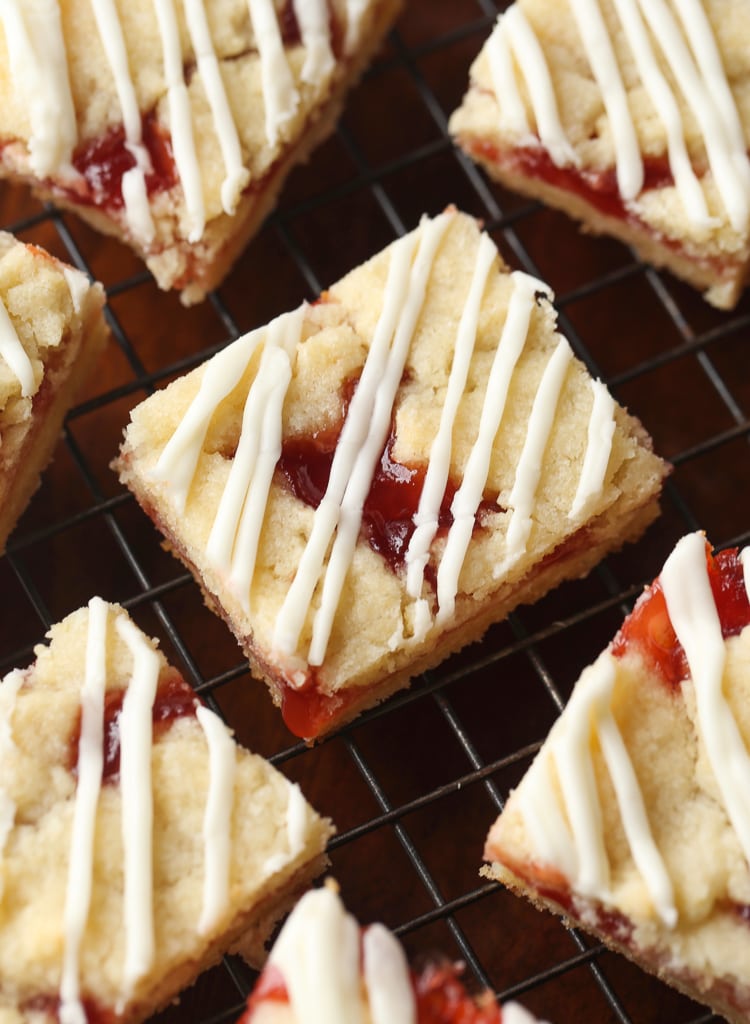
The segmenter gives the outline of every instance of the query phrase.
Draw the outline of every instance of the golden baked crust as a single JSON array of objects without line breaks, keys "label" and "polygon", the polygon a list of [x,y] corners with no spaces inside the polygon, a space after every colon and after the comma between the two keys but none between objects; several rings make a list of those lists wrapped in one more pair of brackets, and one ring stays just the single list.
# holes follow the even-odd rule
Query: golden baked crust
[{"label": "golden baked crust", "polygon": [[[49,645],[36,648],[36,663],[22,672],[12,672],[0,685],[0,1019],[56,1022],[61,1004],[72,1021],[81,1005],[106,1019],[136,1021],[151,1015],[230,949],[238,948],[257,966],[272,922],[325,865],[324,849],[331,830],[287,780],[261,758],[237,747],[218,717],[200,705],[193,692],[120,607],[95,599],[51,629]],[[226,827],[213,820],[213,834],[227,837],[228,861],[209,864],[206,805],[217,797],[226,802]],[[156,689],[143,711],[145,726],[125,720],[127,703],[150,682]],[[95,801],[93,840],[81,842],[80,821],[92,782],[101,782]],[[232,770],[222,776],[208,728],[219,729],[219,749],[232,758]],[[71,909],[84,908],[80,941],[69,918]],[[137,746],[142,740],[147,765],[145,781],[140,782]],[[205,893],[209,878],[226,892],[215,902]],[[93,743],[90,723],[98,722],[104,737]],[[151,936],[154,951],[140,960]],[[88,855],[93,861],[91,872],[81,867]],[[92,749],[103,757],[92,769]],[[126,796],[123,777],[132,784]],[[92,886],[86,911],[86,887]]]},{"label": "golden baked crust", "polygon": [[[723,309],[737,303],[747,277],[750,254],[750,227],[746,213],[750,194],[750,176],[746,153],[750,145],[750,57],[745,43],[748,12],[743,0],[707,0],[701,5],[707,20],[695,27],[679,19],[675,3],[667,0],[665,23],[648,22],[657,5],[621,5],[635,19],[636,35],[618,15],[614,0],[597,0],[586,13],[578,0],[519,0],[510,7],[511,20],[502,17],[471,68],[469,89],[449,125],[456,142],[500,183],[557,207],[583,222],[587,230],[610,234],[635,247],[645,260],[667,268],[705,292],[708,301]],[[534,106],[519,50],[512,70],[526,118],[524,126],[513,113],[507,91],[499,94],[497,39],[508,36],[507,28],[521,15],[538,45],[551,82],[548,97],[559,119],[560,134],[541,127],[541,105]],[[600,12],[613,57],[602,57],[621,81],[621,95],[610,99],[596,73],[575,13],[579,8],[581,18],[593,29],[591,10]],[[714,46],[725,76],[726,97],[717,83],[699,73],[700,61],[691,31],[707,46]],[[642,185],[630,194],[616,170],[625,166],[628,137],[641,156]],[[737,179],[727,188],[744,194],[734,217],[729,213],[724,185],[736,171]],[[684,58],[684,73],[677,74],[665,37]],[[725,98],[730,112],[724,126],[719,108]],[[632,138],[624,129],[632,122]]]},{"label": "golden baked crust", "polygon": [[100,285],[91,283],[83,273],[59,261],[36,246],[26,245],[6,233],[0,233],[0,298],[8,319],[3,318],[4,355],[0,353],[0,553],[4,550],[7,537],[39,484],[40,474],[51,457],[61,429],[63,418],[109,336],[103,313],[104,293]]},{"label": "golden baked crust", "polygon": [[[209,605],[225,617],[250,659],[254,672],[267,681],[291,728],[310,739],[407,684],[411,677],[475,638],[522,601],[534,600],[560,580],[585,573],[606,552],[637,536],[655,515],[665,464],[652,453],[642,427],[595,385],[555,329],[555,314],[541,283],[504,267],[492,242],[470,218],[449,209],[352,272],[311,305],[306,305],[245,338],[134,409],[117,466],[126,483],[200,582]],[[603,451],[604,463],[587,499],[574,508],[586,456]],[[414,519],[428,480],[435,496],[419,512],[427,530],[420,574]],[[449,507],[462,481],[465,553]],[[604,403],[603,448],[588,437],[598,403]],[[269,393],[283,410],[260,422]],[[319,504],[333,458],[337,468],[322,510]],[[259,529],[257,551],[234,538]],[[244,471],[255,474],[246,491],[239,478]],[[557,393],[544,391],[558,370]],[[418,277],[426,265],[423,303]],[[254,443],[267,455],[254,463]],[[535,460],[542,466],[538,482],[533,481]],[[476,291],[480,266],[487,277]],[[355,452],[359,469],[347,464]],[[264,473],[271,486],[265,501]]]},{"label": "golden baked crust", "polygon": [[[194,0],[190,3],[57,0],[41,15],[13,2],[0,20],[0,174],[29,183],[38,194],[74,210],[98,229],[123,239],[143,257],[161,288],[178,288],[185,303],[196,302],[220,282],[243,247],[273,207],[286,175],[334,128],[345,94],[375,53],[399,11],[400,0],[324,0],[304,5],[307,12],[318,10],[326,31],[306,35],[301,15],[288,0]],[[38,65],[28,44],[28,37],[37,39]],[[118,52],[125,73],[115,75]]]},{"label": "golden baked crust", "polygon": [[682,537],[654,585],[648,588],[606,652],[582,674],[565,709],[534,762],[491,829],[486,843],[487,875],[588,930],[645,968],[733,1021],[746,1021],[750,1003],[747,969],[749,888],[747,795],[750,790],[748,691],[750,684],[750,607],[741,556],[733,549],[712,556],[701,533]]}]

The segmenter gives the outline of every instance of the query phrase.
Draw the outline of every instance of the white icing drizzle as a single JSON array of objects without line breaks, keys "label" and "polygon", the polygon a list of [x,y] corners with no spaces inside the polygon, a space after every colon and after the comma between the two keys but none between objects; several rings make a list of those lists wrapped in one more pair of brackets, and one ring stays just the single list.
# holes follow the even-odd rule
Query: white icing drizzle
[{"label": "white icing drizzle", "polygon": [[240,337],[206,364],[198,393],[163,450],[150,475],[155,480],[163,481],[167,487],[172,501],[179,512],[184,512],[190,487],[193,481],[198,461],[210,423],[218,405],[239,383],[256,349],[264,339],[266,328],[261,328]]},{"label": "white icing drizzle", "polygon": [[518,85],[513,63],[513,58],[504,17],[500,16],[488,40],[487,49],[489,68],[495,96],[502,99],[502,121],[504,128],[522,137],[527,137],[528,142],[531,138],[531,128],[527,117],[526,110]]},{"label": "white icing drizzle", "polygon": [[73,307],[75,314],[80,314],[83,307],[83,300],[89,289],[90,285],[89,279],[85,273],[68,265],[62,265],[62,271],[68,286]]},{"label": "white icing drizzle", "polygon": [[277,318],[268,326],[259,368],[246,397],[239,441],[228,479],[222,494],[206,548],[207,555],[219,570],[227,574],[231,585],[246,611],[250,609],[250,587],[253,577],[259,539],[272,479],[281,451],[281,410],[292,374],[291,359],[301,338],[305,308],[304,304],[295,311]]},{"label": "white icing drizzle", "polygon": [[317,83],[330,74],[335,66],[335,60],[331,46],[329,10],[326,0],[295,0],[294,7],[296,17],[299,25],[302,42],[306,51],[305,60],[301,74],[302,80],[307,83]]},{"label": "white icing drizzle", "polygon": [[[724,70],[718,44],[700,0],[673,0],[677,18],[664,0],[612,0],[642,83],[666,132],[669,164],[676,188],[689,220],[698,225],[712,225],[703,188],[691,163],[679,103],[655,53],[652,36],[702,133],[710,168],[731,225],[736,231],[744,231],[750,218],[750,166],[739,112]],[[501,126],[523,137],[528,132],[527,116],[516,75],[523,75],[535,119],[538,137],[557,166],[578,162],[558,117],[555,88],[538,37],[516,4],[499,20],[486,49],[493,87],[501,105]],[[619,194],[626,201],[636,200],[644,184],[644,164],[624,83],[599,0],[569,0],[592,72],[599,86],[612,134]]]},{"label": "white icing drizzle", "polygon": [[[360,974],[360,929],[354,918],[346,913],[337,895],[329,887],[305,893],[287,920],[269,956],[269,962],[281,972],[285,982],[294,1019],[305,1024],[384,1024],[416,1024],[416,1005],[405,956],[397,940],[381,924],[365,929],[362,945],[363,955],[364,994]],[[367,1008],[363,1004],[363,994],[367,1001]]]},{"label": "white icing drizzle", "polygon": [[16,331],[6,307],[0,300],[0,356],[7,364],[21,385],[21,396],[26,397],[31,397],[36,389],[33,365]]},{"label": "white icing drizzle", "polygon": [[188,241],[196,242],[201,239],[205,224],[205,211],[201,175],[194,138],[189,93],[184,79],[182,53],[178,25],[172,0],[153,0],[162,42],[165,81],[167,86],[171,135],[175,162],[184,191],[189,227]]},{"label": "white icing drizzle", "polygon": [[454,355],[438,431],[431,445],[428,464],[416,514],[414,518],[415,529],[406,552],[407,580],[407,592],[414,598],[420,598],[431,545],[437,531],[439,513],[449,475],[453,431],[460,402],[465,390],[477,335],[480,309],[488,275],[497,255],[497,249],[488,235],[482,234],[472,280],[459,324],[454,349]]},{"label": "white icing drizzle", "polygon": [[87,1017],[80,999],[79,976],[79,954],[91,903],[96,815],[101,785],[103,762],[104,702],[106,684],[106,646],[108,607],[101,598],[93,597],[88,604],[88,624],[84,682],[81,691],[81,725],[78,752],[78,772],[64,909],[64,950],[61,980],[59,1017],[62,1024],[86,1024]]},{"label": "white icing drizzle", "polygon": [[475,519],[488,477],[492,448],[504,411],[512,377],[528,336],[530,321],[537,293],[552,296],[547,287],[531,276],[515,271],[511,276],[513,287],[506,318],[493,360],[482,410],[477,438],[469,455],[462,480],[451,505],[453,519],[437,574],[438,622],[445,621],[454,613],[459,578],[474,527]]},{"label": "white icing drizzle", "polygon": [[[714,100],[709,84],[701,75],[702,69],[697,68],[686,42],[672,13],[663,0],[640,0],[641,9],[661,47],[673,73],[699,124],[706,147],[709,164],[732,225],[737,231],[746,229],[750,212],[750,167],[746,152],[739,154],[733,150],[721,109]],[[702,32],[712,34],[706,17],[696,18],[696,5],[682,4],[681,15],[688,25],[695,18],[690,34],[696,39]],[[736,159],[745,164],[745,173],[737,173]],[[700,49],[705,54],[706,45]]]},{"label": "white icing drizzle", "polygon": [[146,244],[153,240],[155,231],[146,190],[145,174],[152,169],[150,157],[142,141],[142,127],[140,111],[130,71],[126,46],[118,14],[113,0],[92,0],[92,5],[100,37],[111,69],[122,114],[127,148],[136,161],[136,165],[123,175],[121,186],[128,223],[136,238]]},{"label": "white icing drizzle", "polygon": [[[669,162],[676,186],[690,221],[699,224],[710,224],[710,219],[703,190],[692,167],[687,149],[682,118],[677,100],[657,61],[646,29],[638,9],[638,0],[613,0],[626,34],[640,77],[663,124],[667,135]],[[621,115],[632,119],[627,106]]]},{"label": "white icing drizzle", "polygon": [[16,803],[2,786],[2,764],[4,759],[10,756],[15,747],[12,728],[12,718],[18,694],[24,680],[24,673],[19,670],[12,670],[0,683],[0,905],[2,901],[4,888],[4,874],[2,870],[2,861],[7,841],[15,821]]},{"label": "white icing drizzle", "polygon": [[626,92],[620,73],[615,53],[597,0],[570,0],[571,5],[588,59],[601,90],[615,149],[617,177],[620,194],[625,200],[632,200],[641,192],[644,180],[644,170],[638,140],[628,104]]},{"label": "white icing drizzle", "polygon": [[263,864],[263,875],[269,877],[293,861],[303,851],[307,829],[307,807],[306,802],[298,785],[294,783],[288,783],[288,796],[286,816],[287,851],[278,851],[270,855]]},{"label": "white icing drizzle", "polygon": [[129,994],[137,982],[151,967],[155,951],[155,938],[153,904],[153,868],[152,851],[153,805],[151,774],[152,714],[159,673],[159,660],[157,654],[130,620],[121,617],[116,620],[117,631],[133,657],[133,671],[123,702],[120,718],[120,781],[122,800],[122,837],[124,852],[124,897],[125,957],[123,980],[125,992]]},{"label": "white icing drizzle", "polygon": [[62,29],[59,3],[54,0],[5,0],[0,6],[0,18],[3,24],[14,83],[21,94],[30,120],[31,135],[29,143],[30,166],[36,175],[44,177],[60,170],[73,174],[70,162],[77,135],[76,119],[68,76],[68,65]]},{"label": "white icing drizzle", "polygon": [[233,117],[210,33],[203,0],[184,0],[185,14],[192,44],[212,114],[226,171],[226,176],[221,188],[222,204],[225,212],[230,215],[235,212],[240,195],[250,176],[248,169],[244,165],[238,131]]},{"label": "white icing drizzle", "polygon": [[[424,222],[420,231],[404,237],[393,245],[381,316],[335,452],[326,493],[315,513],[312,532],[305,549],[296,575],[278,615],[274,632],[274,646],[283,653],[294,654],[331,537],[335,535],[324,577],[319,607],[314,618],[308,662],[313,665],[322,663],[345,576],[351,561],[361,522],[362,507],[387,435],[393,404],[423,301],[437,249],[454,214],[443,214],[433,220]],[[412,266],[410,260],[418,235],[419,247]]]},{"label": "white icing drizzle", "polygon": [[[515,4],[500,19],[496,30],[505,36],[509,45],[490,51],[490,60],[505,62],[496,65],[492,77],[506,84],[514,73],[512,65],[506,64],[513,52],[517,65],[522,71],[529,94],[540,141],[548,151],[554,163],[559,166],[578,163],[578,158],[569,141],[560,120],[554,88],[547,63],[540,43],[519,5]],[[511,117],[508,127],[512,130],[518,130],[518,105],[517,92],[511,92],[509,109]]]},{"label": "white icing drizzle", "polygon": [[708,574],[705,539],[701,533],[693,533],[681,538],[666,563],[660,577],[670,620],[685,653],[695,693],[699,729],[724,807],[746,858],[750,861],[750,758],[736,720],[722,688],[726,651],[721,625]]},{"label": "white icing drizzle", "polygon": [[495,577],[499,576],[524,554],[532,526],[532,515],[536,490],[540,479],[544,455],[553,427],[557,406],[569,365],[572,359],[572,351],[568,342],[561,337],[544,370],[533,404],[525,441],[516,470],[515,481],[508,500],[511,511],[506,537],[506,553],[504,561],[495,568]]},{"label": "white icing drizzle", "polygon": [[[540,852],[546,863],[556,864],[572,880],[576,891],[605,903],[611,902],[609,863],[605,847],[602,816],[591,749],[591,732],[596,733],[613,786],[625,834],[635,862],[659,916],[669,928],[676,924],[677,912],[671,879],[653,838],[637,777],[612,711],[611,706],[617,671],[616,659],[606,650],[594,664],[584,670],[565,711],[551,733],[544,751],[529,777],[529,785],[518,792],[518,804],[532,836],[540,839]],[[550,772],[552,762],[555,766],[567,822],[563,818]]]},{"label": "white icing drizzle", "polygon": [[204,935],[218,927],[229,905],[231,857],[231,827],[236,769],[236,747],[230,731],[217,715],[202,704],[196,708],[196,716],[206,738],[209,752],[209,786],[203,823],[205,869],[202,912],[198,929]]},{"label": "white icing drizzle", "polygon": [[265,125],[267,142],[272,146],[276,145],[281,127],[293,117],[298,108],[299,100],[292,73],[286,58],[283,42],[273,0],[247,0],[261,63],[262,86],[265,104]]},{"label": "white icing drizzle", "polygon": [[416,999],[404,950],[395,936],[383,924],[375,923],[364,931],[362,942],[364,983],[367,993],[372,1024],[392,1024],[396,1022],[417,1022]]},{"label": "white icing drizzle", "polygon": [[592,380],[593,403],[589,420],[586,451],[577,489],[569,515],[570,520],[586,514],[591,502],[602,493],[616,425],[614,416],[615,412],[615,401],[600,380]]},{"label": "white icing drizzle", "polygon": [[346,6],[347,24],[344,43],[344,48],[347,55],[351,54],[359,45],[361,36],[361,27],[364,14],[369,5],[369,0],[346,0]]}]

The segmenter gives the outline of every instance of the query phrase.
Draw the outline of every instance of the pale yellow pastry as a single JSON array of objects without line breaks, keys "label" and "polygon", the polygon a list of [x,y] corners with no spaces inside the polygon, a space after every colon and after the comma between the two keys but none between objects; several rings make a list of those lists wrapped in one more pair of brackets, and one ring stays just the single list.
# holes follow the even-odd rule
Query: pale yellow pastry
[{"label": "pale yellow pastry", "polygon": [[117,465],[122,478],[165,535],[172,549],[194,571],[209,604],[225,618],[294,732],[310,739],[354,717],[482,633],[521,602],[534,600],[565,578],[583,575],[608,551],[639,535],[655,515],[665,468],[642,429],[586,371],[557,331],[554,311],[543,283],[504,266],[490,237],[468,216],[451,209],[422,225],[335,284],[315,305],[306,304],[238,340],[203,366],[134,408]]},{"label": "pale yellow pastry", "polygon": [[346,1024],[357,1021],[366,1024],[542,1024],[519,1004],[511,1001],[501,1007],[489,990],[473,996],[463,984],[461,965],[433,958],[412,970],[397,937],[380,922],[362,927],[346,910],[330,880],[325,887],[307,892],[292,911],[273,946],[266,965],[247,1001],[247,1008],[238,1024]]},{"label": "pale yellow pastry", "polygon": [[40,474],[50,460],[62,426],[63,418],[109,337],[103,313],[104,293],[100,285],[90,283],[86,275],[49,255],[38,247],[20,242],[7,233],[0,233],[0,553],[4,550],[7,538],[40,482]]},{"label": "pale yellow pastry", "polygon": [[11,0],[0,8],[0,175],[29,183],[38,194],[74,210],[100,230],[120,237],[142,255],[161,288],[178,288],[185,303],[198,301],[221,280],[274,205],[288,172],[333,130],[346,93],[373,56],[397,15],[401,0],[138,0],[49,0],[42,4]]},{"label": "pale yellow pastry", "polygon": [[238,951],[257,966],[271,925],[323,867],[330,824],[316,815],[299,791],[268,763],[238,746],[220,718],[203,703],[120,607],[95,599],[51,629],[49,645],[36,647],[36,660],[28,669],[11,672],[0,684],[0,1021],[4,1024],[85,1024],[86,1020],[139,1021],[153,1014],[229,950]]},{"label": "pale yellow pastry", "polygon": [[516,0],[500,18],[471,69],[469,89],[460,108],[452,116],[449,129],[460,146],[502,184],[553,205],[582,221],[586,230],[610,234],[635,247],[644,260],[666,267],[704,292],[708,301],[721,308],[733,308],[745,286],[750,258],[750,64],[750,10],[745,0],[704,0],[688,3],[664,0]]},{"label": "pale yellow pastry", "polygon": [[750,549],[712,552],[702,533],[692,533],[679,540],[657,580],[645,592],[611,644],[581,676],[564,711],[487,837],[485,873],[587,930],[671,984],[737,1024],[750,1016],[750,982],[748,978],[750,873]]}]

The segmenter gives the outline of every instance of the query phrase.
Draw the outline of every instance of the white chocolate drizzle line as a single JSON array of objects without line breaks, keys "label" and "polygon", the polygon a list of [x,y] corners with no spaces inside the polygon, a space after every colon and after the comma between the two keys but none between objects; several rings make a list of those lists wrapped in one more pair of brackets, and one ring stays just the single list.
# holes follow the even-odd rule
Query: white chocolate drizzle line
[{"label": "white chocolate drizzle line", "polygon": [[72,174],[71,158],[77,137],[76,120],[69,80],[67,58],[61,23],[60,6],[57,0],[3,0],[0,9],[13,78],[29,116],[31,135],[29,143],[30,166],[37,176],[44,177],[61,170]]},{"label": "white chocolate drizzle line", "polygon": [[[560,120],[554,88],[543,50],[535,33],[519,6],[515,4],[499,19],[495,31],[501,35],[500,45],[489,49],[493,81],[500,83],[503,88],[510,88],[511,82],[515,83],[513,56],[522,71],[530,99],[539,138],[556,165],[578,164],[578,158],[568,139]],[[509,94],[510,129],[516,131],[521,127],[523,135],[527,133],[528,125],[520,121],[519,109],[522,103],[518,88],[514,85]]]},{"label": "white chocolate drizzle line", "polygon": [[265,860],[262,870],[264,877],[268,878],[297,858],[304,849],[308,817],[307,804],[298,785],[287,781],[288,793],[286,820],[287,851],[278,851],[272,854]]},{"label": "white chocolate drizzle line", "polygon": [[4,303],[0,300],[0,357],[3,358],[20,383],[22,397],[31,397],[35,390],[35,383],[33,366],[29,357],[23,346]]},{"label": "white chocolate drizzle line", "polygon": [[740,557],[743,570],[743,576],[748,599],[750,601],[750,547],[746,547],[740,551]]},{"label": "white chocolate drizzle line", "polygon": [[329,14],[327,0],[296,0],[294,7],[296,17],[299,25],[302,42],[306,51],[305,61],[301,73],[302,80],[307,83],[318,83],[333,71],[335,60],[331,46]]},{"label": "white chocolate drizzle line", "polygon": [[597,0],[569,0],[595,77],[600,88],[614,142],[618,185],[621,197],[631,201],[641,192],[644,180],[644,169],[635,128],[629,109],[626,93],[613,47]]},{"label": "white chocolate drizzle line", "polygon": [[585,515],[591,502],[600,494],[604,485],[615,429],[615,401],[600,380],[592,380],[593,403],[589,421],[587,444],[583,465],[575,497],[569,513],[569,519],[575,519]]},{"label": "white chocolate drizzle line", "polygon": [[300,340],[305,309],[304,304],[295,311],[279,317],[268,326],[259,368],[247,395],[238,445],[218,507],[206,548],[207,556],[219,570],[227,575],[232,588],[246,611],[250,611],[250,593],[260,534],[274,471],[281,454],[282,408],[292,374],[291,359]]},{"label": "white chocolate drizzle line", "polygon": [[504,412],[512,376],[527,340],[531,316],[537,292],[551,297],[548,287],[529,275],[516,271],[511,276],[513,286],[507,315],[496,349],[487,385],[477,437],[469,456],[461,483],[454,496],[451,507],[453,519],[437,574],[438,613],[436,621],[441,622],[453,615],[459,578],[474,527],[476,515],[488,477],[493,444]]},{"label": "white chocolate drizzle line", "polygon": [[281,127],[293,117],[298,107],[299,97],[285,53],[283,42],[273,0],[247,0],[252,24],[260,56],[262,86],[265,104],[265,126],[267,142],[272,146],[276,145]]},{"label": "white chocolate drizzle line", "polygon": [[572,351],[567,340],[561,337],[546,366],[533,403],[524,444],[516,470],[514,484],[508,501],[511,511],[506,537],[506,554],[504,560],[495,567],[494,574],[496,579],[519,560],[525,551],[532,526],[532,515],[537,487],[540,479],[544,455],[552,432],[558,402],[572,357]]},{"label": "white chocolate drizzle line", "polygon": [[182,50],[173,0],[153,0],[162,43],[165,79],[167,87],[171,135],[176,167],[184,190],[189,228],[188,240],[195,243],[201,239],[205,224],[205,211],[201,175],[193,133],[192,116],[188,90],[184,79]]},{"label": "white chocolate drizzle line", "polygon": [[2,902],[4,889],[4,873],[2,869],[2,863],[5,847],[15,820],[16,805],[2,785],[3,774],[2,767],[3,760],[11,754],[15,747],[12,728],[12,718],[18,693],[24,681],[24,673],[19,670],[12,670],[0,683],[0,906]]},{"label": "white chocolate drizzle line", "polygon": [[91,0],[99,34],[113,75],[122,114],[127,148],[137,163],[122,176],[121,189],[128,222],[135,237],[146,244],[153,240],[155,232],[148,199],[145,176],[152,168],[150,156],[142,141],[142,121],[133,83],[130,73],[126,46],[118,14],[113,0]]},{"label": "white chocolate drizzle line", "polygon": [[[444,213],[432,220],[423,221],[420,231],[404,237],[393,245],[381,313],[357,389],[352,399],[334,456],[326,492],[315,513],[311,535],[305,548],[295,577],[277,617],[274,632],[274,647],[286,655],[295,653],[313,593],[318,582],[330,540],[335,537],[324,576],[320,604],[313,621],[313,635],[308,656],[308,664],[322,664],[344,579],[350,565],[360,526],[363,506],[388,433],[393,405],[438,248],[454,214]],[[412,266],[410,261],[418,237],[419,247]]]},{"label": "white chocolate drizzle line", "polygon": [[204,816],[203,827],[205,869],[202,915],[198,927],[199,932],[206,933],[217,928],[229,905],[231,856],[231,829],[236,769],[236,747],[230,731],[217,715],[201,704],[196,710],[197,719],[202,728],[208,745],[209,757],[209,787]]},{"label": "white chocolate drizzle line", "polygon": [[[703,188],[690,162],[679,103],[658,61],[646,23],[702,134],[710,168],[731,226],[739,232],[746,229],[750,215],[750,166],[738,109],[730,88],[710,22],[698,0],[674,0],[679,22],[664,0],[612,0],[641,80],[666,133],[670,170],[688,219],[699,225],[711,224]],[[516,4],[499,22],[487,51],[494,88],[501,103],[501,126],[523,137],[527,132],[526,114],[515,77],[514,56],[528,90],[540,140],[555,164],[577,163],[557,114],[555,90],[540,42]],[[570,0],[584,48],[602,95],[613,137],[619,193],[626,202],[635,199],[642,189],[644,176],[643,160],[625,88],[599,0]]]},{"label": "white chocolate drizzle line", "polygon": [[78,750],[78,781],[76,791],[64,912],[64,950],[61,980],[59,1017],[61,1024],[86,1024],[87,1017],[80,999],[79,974],[79,954],[89,912],[92,891],[95,825],[103,768],[103,735],[104,699],[106,684],[106,645],[108,606],[99,597],[90,599],[88,610],[88,629],[84,681],[81,693],[81,723]]},{"label": "white chocolate drizzle line", "polygon": [[750,862],[750,758],[732,709],[723,692],[723,677],[726,658],[726,646],[708,574],[705,537],[697,532],[681,538],[665,565],[660,577],[668,613],[677,638],[685,653],[695,694],[699,730],[723,805],[746,859]]},{"label": "white chocolate drizzle line", "polygon": [[406,554],[407,578],[407,592],[414,598],[420,597],[431,545],[437,531],[439,513],[449,474],[453,431],[460,402],[465,390],[477,335],[480,309],[488,275],[497,255],[497,249],[488,235],[482,233],[473,276],[458,328],[445,401],[442,408],[438,431],[431,445],[428,463],[417,511],[413,518],[415,527]]},{"label": "white chocolate drizzle line", "polygon": [[[571,881],[573,890],[606,904],[612,902],[609,864],[605,846],[602,816],[591,749],[592,733],[597,735],[614,790],[625,834],[635,863],[660,918],[669,927],[674,927],[678,918],[671,879],[653,838],[638,780],[611,707],[617,669],[616,662],[610,651],[604,651],[594,664],[585,669],[562,716],[551,732],[545,747],[517,795],[518,805],[543,862],[558,866]],[[556,767],[560,797],[553,781],[551,768]]]},{"label": "white chocolate drizzle line", "polygon": [[151,754],[153,734],[152,714],[159,674],[159,658],[132,622],[118,617],[116,624],[118,633],[129,649],[133,660],[133,672],[123,702],[119,721],[120,733],[120,781],[122,800],[122,837],[124,852],[124,895],[125,959],[123,974],[124,991],[129,995],[137,982],[151,967],[155,951],[155,928],[153,908],[153,803],[151,769]]},{"label": "white chocolate drizzle line", "polygon": [[288,991],[292,1017],[305,1024],[395,1024],[417,1024],[416,1003],[405,955],[397,939],[383,925],[374,925],[365,930],[362,940],[362,966],[360,971],[360,929],[354,918],[345,911],[337,895],[328,887],[305,893],[291,913],[270,953],[268,962],[280,971]]},{"label": "white chocolate drizzle line", "polygon": [[226,171],[226,176],[221,186],[222,205],[225,212],[230,215],[234,213],[242,190],[249,180],[249,172],[244,165],[238,132],[230,107],[210,33],[203,0],[183,0],[188,29],[214,122]]}]

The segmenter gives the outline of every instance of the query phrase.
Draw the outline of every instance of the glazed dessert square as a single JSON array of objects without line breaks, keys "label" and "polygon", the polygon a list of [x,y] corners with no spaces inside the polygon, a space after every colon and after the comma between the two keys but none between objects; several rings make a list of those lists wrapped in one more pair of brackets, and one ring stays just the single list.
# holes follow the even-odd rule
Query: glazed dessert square
[{"label": "glazed dessert square", "polygon": [[90,283],[85,274],[57,260],[38,247],[22,243],[9,234],[0,232],[0,554],[4,550],[7,538],[39,484],[41,473],[51,458],[61,430],[64,415],[72,405],[77,392],[107,341],[108,331],[103,313],[104,293],[100,285]]},{"label": "glazed dessert square", "polygon": [[53,627],[29,669],[12,671],[0,684],[0,1019],[3,1023],[84,1024],[88,1020],[139,1021],[154,1013],[230,949],[259,964],[269,928],[325,864],[324,848],[331,829],[308,805],[298,789],[261,758],[239,747],[219,717],[208,708],[121,608],[97,598]]},{"label": "glazed dessert square", "polygon": [[472,219],[451,209],[421,225],[331,287],[315,304],[302,306],[236,341],[216,357],[134,408],[117,465],[121,477],[198,580],[210,606],[223,615],[296,734],[310,739],[345,722],[472,640],[518,605],[536,599],[563,579],[585,574],[607,552],[638,536],[656,514],[665,464],[652,453],[646,433],[585,370],[556,329],[555,313],[542,282],[504,267],[494,243]]},{"label": "glazed dessert square", "polygon": [[490,991],[472,996],[462,981],[460,967],[444,960],[430,962],[413,971],[396,936],[380,922],[363,927],[346,911],[334,887],[330,884],[305,894],[287,919],[270,953],[267,963],[247,1001],[247,1008],[238,1024],[318,1024],[332,1022],[367,1021],[376,1024],[445,1024],[467,1022],[474,1024],[542,1024],[516,1002],[507,1003],[501,1008]]},{"label": "glazed dessert square", "polygon": [[450,122],[450,131],[459,145],[502,185],[543,201],[579,219],[586,230],[611,235],[634,247],[643,259],[666,268],[704,292],[707,300],[720,308],[733,308],[745,286],[750,258],[750,55],[747,41],[750,13],[744,0],[517,0],[501,17],[471,69],[469,90]]},{"label": "glazed dessert square", "polygon": [[0,175],[31,185],[37,195],[73,210],[95,227],[126,242],[144,259],[160,287],[179,289],[184,303],[196,302],[217,285],[273,207],[288,172],[333,130],[347,90],[356,82],[396,18],[401,0],[140,0],[134,5],[105,0],[50,0],[42,5],[12,0],[0,7]]},{"label": "glazed dessert square", "polygon": [[486,844],[487,874],[588,931],[666,981],[737,1024],[749,1020],[750,998],[748,909],[750,905],[750,608],[750,549],[713,552],[700,532],[680,539],[655,583],[647,588],[612,643],[581,676],[566,707],[532,765],[491,830]]}]

